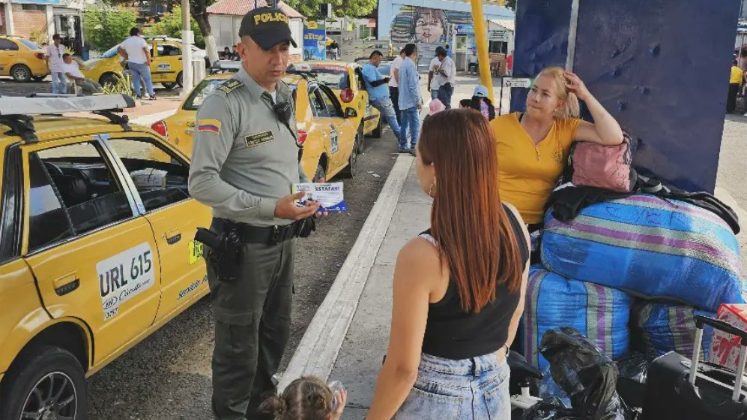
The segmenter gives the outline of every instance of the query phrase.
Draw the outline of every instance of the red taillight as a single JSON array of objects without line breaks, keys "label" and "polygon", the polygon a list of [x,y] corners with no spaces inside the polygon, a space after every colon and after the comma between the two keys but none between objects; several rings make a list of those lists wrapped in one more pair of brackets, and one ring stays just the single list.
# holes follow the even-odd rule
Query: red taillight
[{"label": "red taillight", "polygon": [[308,134],[307,132],[302,130],[298,130],[298,145],[302,146],[305,142],[308,136]]},{"label": "red taillight", "polygon": [[354,98],[354,94],[352,90],[350,88],[346,88],[341,91],[341,101],[346,104],[352,102]]},{"label": "red taillight", "polygon": [[158,121],[151,126],[152,131],[153,130],[165,138],[168,138],[168,134],[167,127],[164,121]]},{"label": "red taillight", "polygon": [[45,55],[42,53],[36,53],[35,55],[38,59],[43,60],[45,59]]}]

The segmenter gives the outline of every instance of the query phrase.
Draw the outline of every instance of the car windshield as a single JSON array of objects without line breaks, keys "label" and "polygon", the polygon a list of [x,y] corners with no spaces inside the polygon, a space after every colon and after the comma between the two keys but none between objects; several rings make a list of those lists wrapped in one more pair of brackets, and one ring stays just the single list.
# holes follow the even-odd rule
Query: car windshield
[{"label": "car windshield", "polygon": [[101,57],[106,59],[111,58],[117,55],[119,45],[116,45],[104,53]]},{"label": "car windshield", "polygon": [[[195,87],[181,109],[196,111],[203,102],[207,96],[222,84],[226,82],[229,79],[219,79],[205,79],[196,87]],[[290,85],[291,90],[295,92],[295,85]]]},{"label": "car windshield", "polygon": [[36,50],[42,49],[39,45],[32,41],[24,39],[21,39],[20,42],[24,44],[27,47],[31,49]]},{"label": "car windshield", "polygon": [[340,85],[340,80],[342,77],[347,75],[347,68],[341,67],[332,67],[312,65],[312,69],[317,75],[317,80],[318,80],[333,89],[338,89]]}]

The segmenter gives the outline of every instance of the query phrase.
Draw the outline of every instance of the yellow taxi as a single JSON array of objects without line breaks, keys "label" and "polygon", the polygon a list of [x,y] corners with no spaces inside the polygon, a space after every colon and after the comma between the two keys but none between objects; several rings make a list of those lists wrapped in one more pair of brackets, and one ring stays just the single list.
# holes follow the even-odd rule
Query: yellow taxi
[{"label": "yellow taxi", "polygon": [[[355,108],[359,116],[359,121],[364,135],[369,135],[376,138],[381,138],[382,123],[379,111],[369,104],[369,96],[364,84],[360,64],[329,60],[321,60],[296,63],[289,66],[288,73],[300,73],[313,72],[316,79],[331,88],[346,108],[351,107]],[[362,141],[359,145],[359,153],[363,152],[364,144]]]},{"label": "yellow taxi", "polygon": [[[302,149],[300,159],[305,173],[316,182],[324,182],[339,174],[348,177],[355,176],[358,156],[357,147],[363,138],[358,120],[357,111],[353,108],[344,108],[332,90],[324,84],[303,75],[286,75],[283,79],[293,91],[299,139]],[[232,72],[211,75],[198,84],[182,103],[175,114],[161,121],[155,123],[150,127],[187,155],[191,155],[196,115],[198,108],[208,94],[232,77]]]},{"label": "yellow taxi", "polygon": [[24,38],[12,36],[0,35],[0,76],[11,76],[15,80],[19,82],[27,82],[33,79],[39,81],[43,80],[49,73],[49,69],[46,62],[44,49],[34,42]]},{"label": "yellow taxi", "polygon": [[[152,61],[150,67],[153,83],[159,83],[165,88],[170,90],[177,86],[182,86],[183,75],[182,54],[183,47],[180,39],[164,37],[144,37],[151,46],[151,53]],[[116,84],[117,78],[121,76],[123,70],[122,63],[122,58],[118,53],[119,44],[104,53],[100,58],[88,60],[82,72],[86,78],[96,81],[103,86],[110,84]],[[193,46],[192,51],[193,56],[207,60],[205,52]]]},{"label": "yellow taxi", "polygon": [[[192,241],[197,227],[208,227],[211,219],[210,209],[188,196],[189,159],[146,127],[131,126],[111,110],[135,106],[133,99],[119,94],[75,98],[0,98],[0,213],[0,399],[0,419],[86,419],[87,404],[86,377],[97,372],[208,293],[205,264],[201,246]],[[94,111],[110,120],[41,115],[56,114],[72,109]],[[170,156],[169,163],[148,159],[153,149]]]}]

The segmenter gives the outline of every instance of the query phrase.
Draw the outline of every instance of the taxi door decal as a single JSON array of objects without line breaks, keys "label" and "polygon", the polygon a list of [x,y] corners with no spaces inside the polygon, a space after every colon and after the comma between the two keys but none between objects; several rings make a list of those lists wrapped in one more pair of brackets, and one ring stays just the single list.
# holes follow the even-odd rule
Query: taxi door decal
[{"label": "taxi door decal", "polygon": [[334,124],[330,124],[331,135],[330,137],[331,153],[335,154],[338,153],[339,149],[339,137],[338,132]]}]

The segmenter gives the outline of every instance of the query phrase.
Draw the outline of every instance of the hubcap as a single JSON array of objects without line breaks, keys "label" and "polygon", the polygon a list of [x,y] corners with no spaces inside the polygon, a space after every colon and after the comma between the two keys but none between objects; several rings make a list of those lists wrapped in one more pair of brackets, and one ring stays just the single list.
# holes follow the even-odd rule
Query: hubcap
[{"label": "hubcap", "polygon": [[77,416],[77,392],[71,378],[63,372],[53,372],[48,374],[38,381],[27,397],[19,420],[74,420]]},{"label": "hubcap", "polygon": [[21,68],[17,68],[16,70],[15,68],[14,74],[15,78],[20,79],[26,79],[27,77],[27,73],[25,69]]}]

